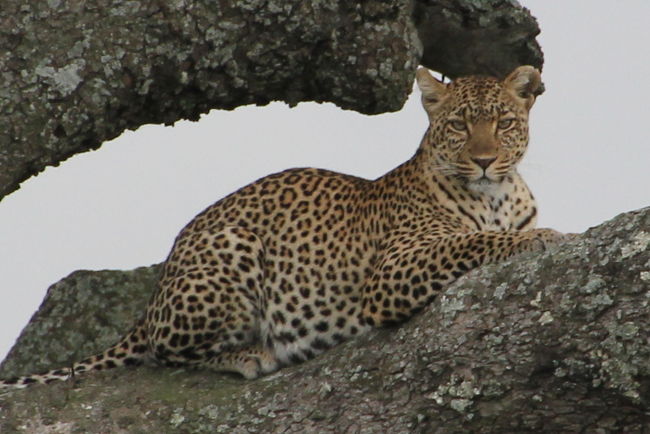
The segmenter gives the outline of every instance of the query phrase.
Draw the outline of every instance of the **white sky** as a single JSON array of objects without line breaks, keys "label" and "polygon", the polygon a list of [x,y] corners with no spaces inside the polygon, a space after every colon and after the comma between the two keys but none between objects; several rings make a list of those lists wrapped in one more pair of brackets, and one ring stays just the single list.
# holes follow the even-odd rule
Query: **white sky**
[{"label": "white sky", "polygon": [[[24,183],[21,189],[0,202],[0,359],[2,359],[43,298],[48,286],[77,269],[128,269],[163,261],[176,234],[197,212],[241,186],[267,174],[291,167],[318,166],[374,179],[412,156],[427,125],[417,91],[401,112],[371,117],[339,109],[331,105],[302,104],[291,110],[279,102],[262,108],[248,107],[229,112],[213,111],[198,123],[180,122],[174,127],[146,126],[103,145],[98,151],[77,156]],[[520,169],[540,203],[540,225],[579,233],[623,212],[650,205],[650,142],[648,132],[650,109],[650,58],[648,54],[650,2],[646,0],[552,2],[547,0],[522,0],[539,20],[542,32],[539,39],[546,56],[543,78],[547,89],[531,112],[532,136],[528,154]]]}]

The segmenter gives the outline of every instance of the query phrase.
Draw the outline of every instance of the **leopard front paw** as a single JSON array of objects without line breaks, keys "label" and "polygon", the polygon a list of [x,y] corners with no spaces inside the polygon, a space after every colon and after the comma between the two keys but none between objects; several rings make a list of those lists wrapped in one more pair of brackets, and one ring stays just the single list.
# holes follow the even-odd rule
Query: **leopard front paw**
[{"label": "leopard front paw", "polygon": [[579,234],[565,234],[549,228],[543,228],[539,229],[535,229],[525,232],[526,237],[517,245],[519,252],[537,252],[546,250],[551,247],[576,238]]}]

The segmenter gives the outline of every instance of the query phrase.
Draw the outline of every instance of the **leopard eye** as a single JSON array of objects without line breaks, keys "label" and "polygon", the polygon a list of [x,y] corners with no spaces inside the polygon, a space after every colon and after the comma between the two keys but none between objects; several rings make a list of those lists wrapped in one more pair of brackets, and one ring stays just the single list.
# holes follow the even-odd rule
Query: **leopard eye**
[{"label": "leopard eye", "polygon": [[515,120],[516,119],[510,118],[506,118],[508,119],[503,119],[498,122],[497,125],[498,129],[503,130],[505,130],[509,128],[514,124]]},{"label": "leopard eye", "polygon": [[449,125],[452,129],[456,131],[463,132],[467,130],[467,125],[464,121],[458,120],[451,120],[450,122],[449,120]]}]

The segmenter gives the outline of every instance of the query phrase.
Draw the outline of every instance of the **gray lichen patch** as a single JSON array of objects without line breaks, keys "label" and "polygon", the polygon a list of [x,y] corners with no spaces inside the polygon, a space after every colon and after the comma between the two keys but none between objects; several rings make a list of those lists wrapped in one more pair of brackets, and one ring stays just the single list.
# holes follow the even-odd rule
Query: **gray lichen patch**
[{"label": "gray lichen patch", "polygon": [[625,245],[621,247],[621,257],[624,259],[629,257],[640,253],[647,250],[650,246],[650,232],[641,231],[635,234],[630,243]]},{"label": "gray lichen patch", "polygon": [[85,62],[81,59],[60,68],[48,67],[37,67],[35,71],[36,75],[46,79],[50,84],[54,90],[58,92],[60,97],[65,97],[71,94],[79,86],[82,81],[80,74],[80,71],[85,67]]}]

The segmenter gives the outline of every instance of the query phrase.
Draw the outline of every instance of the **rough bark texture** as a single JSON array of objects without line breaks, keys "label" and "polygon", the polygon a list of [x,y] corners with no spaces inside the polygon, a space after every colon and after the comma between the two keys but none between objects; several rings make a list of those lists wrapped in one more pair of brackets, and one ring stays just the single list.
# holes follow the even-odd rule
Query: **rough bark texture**
[{"label": "rough bark texture", "polygon": [[541,67],[543,56],[535,37],[539,32],[538,25],[527,9],[523,8],[515,1],[502,0],[472,1],[442,0],[420,0],[415,2],[413,17],[424,49],[420,63],[453,78],[463,75],[476,74],[487,74],[499,77],[511,71],[518,66],[528,64]]},{"label": "rough bark texture", "polygon": [[414,70],[420,62],[449,76],[478,72],[500,75],[525,62],[542,67],[542,54],[534,38],[539,31],[535,19],[515,1],[499,0],[369,0],[358,2],[343,0],[243,0],[231,1],[85,0],[3,0],[0,9],[0,198],[17,189],[21,181],[77,153],[93,149],[124,131],[148,123],[172,123],[183,118],[194,120],[211,109],[231,109],[244,104],[264,104],[277,99],[294,105],[301,101],[330,101],[342,107],[370,114],[400,109],[411,90]]},{"label": "rough bark texture", "polygon": [[[0,398],[0,432],[356,432],[497,433],[648,432],[650,428],[650,314],[650,207],[620,216],[593,229],[576,240],[542,254],[522,256],[505,263],[475,270],[448,288],[428,309],[397,329],[378,330],[340,346],[307,363],[282,370],[272,376],[253,381],[207,372],[148,367],[89,374],[71,382],[29,388]],[[80,343],[93,335],[114,337],[128,326],[133,312],[120,311],[145,300],[151,289],[155,269],[139,269],[132,272],[78,272],[50,289],[47,299],[2,368],[0,375],[18,374],[76,358],[105,345],[99,341],[80,350]],[[100,316],[117,308],[115,318]],[[39,362],[40,354],[48,354],[48,363]],[[60,316],[83,320],[61,322]]]}]

